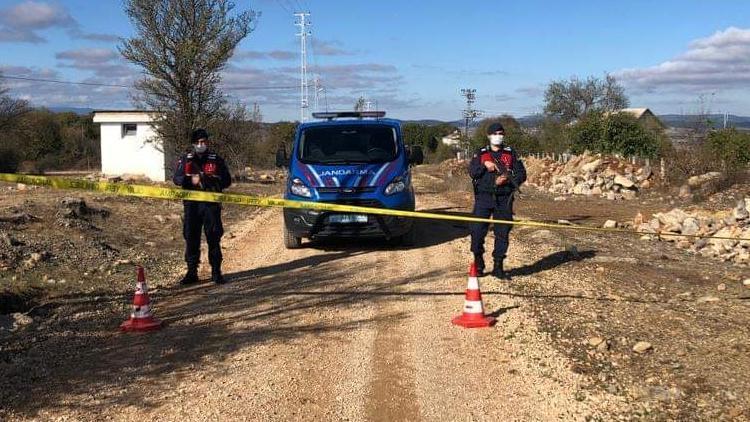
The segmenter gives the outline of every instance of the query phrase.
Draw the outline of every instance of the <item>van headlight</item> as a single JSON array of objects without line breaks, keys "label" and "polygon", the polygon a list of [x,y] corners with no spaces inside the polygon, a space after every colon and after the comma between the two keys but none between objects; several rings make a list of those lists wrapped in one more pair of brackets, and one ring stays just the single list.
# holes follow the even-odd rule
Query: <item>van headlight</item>
[{"label": "van headlight", "polygon": [[406,184],[402,177],[398,177],[385,187],[385,195],[390,195],[402,192],[406,189]]},{"label": "van headlight", "polygon": [[305,185],[300,178],[294,178],[291,183],[290,191],[294,195],[309,198],[313,195],[312,194],[310,188]]}]

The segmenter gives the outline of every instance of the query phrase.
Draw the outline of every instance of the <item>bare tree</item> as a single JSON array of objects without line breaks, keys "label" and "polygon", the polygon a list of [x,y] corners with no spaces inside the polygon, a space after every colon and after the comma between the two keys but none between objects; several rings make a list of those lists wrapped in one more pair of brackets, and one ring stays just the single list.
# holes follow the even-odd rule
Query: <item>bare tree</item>
[{"label": "bare tree", "polygon": [[257,15],[252,11],[233,13],[235,6],[233,2],[226,0],[125,0],[125,12],[135,27],[136,36],[122,42],[118,49],[124,58],[142,68],[145,77],[135,84],[139,92],[134,98],[137,105],[155,113],[157,133],[162,141],[165,154],[171,158],[188,139],[191,131],[197,127],[207,127],[224,115],[225,99],[220,89],[221,73],[238,43],[252,31]]},{"label": "bare tree", "polygon": [[8,88],[0,85],[0,131],[6,131],[15,128],[18,122],[20,117],[30,111],[27,101],[10,97]]},{"label": "bare tree", "polygon": [[606,74],[604,80],[591,76],[585,80],[581,80],[576,77],[572,77],[568,80],[562,80],[554,81],[549,84],[545,93],[545,114],[559,118],[564,122],[568,122],[579,119],[592,111],[607,112],[617,111],[628,106],[629,102],[623,88],[612,75]]}]

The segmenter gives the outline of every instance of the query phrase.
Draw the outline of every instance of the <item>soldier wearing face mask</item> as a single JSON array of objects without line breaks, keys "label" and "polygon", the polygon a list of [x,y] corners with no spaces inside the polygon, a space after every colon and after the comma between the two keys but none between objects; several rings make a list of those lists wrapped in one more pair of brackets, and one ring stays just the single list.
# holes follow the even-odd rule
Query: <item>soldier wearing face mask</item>
[{"label": "soldier wearing face mask", "polygon": [[[221,219],[221,203],[191,201],[185,200],[184,206],[183,235],[186,241],[185,258],[187,265],[187,274],[180,280],[180,284],[185,285],[199,282],[198,269],[200,253],[201,230],[205,232],[208,249],[208,257],[212,270],[212,281],[218,284],[225,283],[221,270],[222,255],[220,241],[223,234],[223,227]],[[197,129],[191,134],[192,148],[179,158],[173,177],[173,182],[184,189],[220,192],[231,185],[231,176],[223,159],[216,153],[208,149],[209,139],[208,133],[202,129]]]},{"label": "soldier wearing face mask", "polygon": [[[478,150],[470,161],[469,172],[474,186],[475,200],[473,213],[476,217],[509,220],[513,219],[513,194],[526,179],[526,171],[522,162],[511,148],[505,145],[505,132],[503,126],[499,123],[492,123],[487,129],[487,134],[489,145]],[[493,224],[495,237],[493,254],[494,266],[491,274],[500,279],[510,279],[504,268],[503,263],[509,246],[508,242],[511,226],[506,224]],[[477,268],[481,275],[485,270],[484,255],[484,242],[490,223],[475,223],[472,228],[471,235],[471,248]]]}]

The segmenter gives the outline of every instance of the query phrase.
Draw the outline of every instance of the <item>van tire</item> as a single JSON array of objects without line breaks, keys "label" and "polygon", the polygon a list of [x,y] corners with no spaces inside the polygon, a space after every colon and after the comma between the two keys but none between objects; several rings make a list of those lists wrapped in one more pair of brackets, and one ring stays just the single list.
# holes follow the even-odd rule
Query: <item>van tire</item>
[{"label": "van tire", "polygon": [[287,228],[286,224],[283,224],[283,231],[284,245],[286,249],[299,249],[302,245],[302,238],[294,236],[291,231]]}]

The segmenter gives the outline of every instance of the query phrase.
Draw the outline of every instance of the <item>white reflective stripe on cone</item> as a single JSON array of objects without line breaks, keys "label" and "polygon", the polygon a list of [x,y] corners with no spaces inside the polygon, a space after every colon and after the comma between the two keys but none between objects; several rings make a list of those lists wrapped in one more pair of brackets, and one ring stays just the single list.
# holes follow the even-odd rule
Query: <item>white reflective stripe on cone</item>
[{"label": "white reflective stripe on cone", "polygon": [[466,300],[465,303],[463,312],[465,313],[478,314],[483,314],[483,308],[482,301],[470,301]]},{"label": "white reflective stripe on cone", "polygon": [[149,305],[145,305],[140,307],[135,307],[133,312],[131,315],[132,318],[147,318],[153,315],[151,313],[150,307]]},{"label": "white reflective stripe on cone", "polygon": [[479,286],[478,279],[477,277],[469,277],[468,280],[468,285],[467,289],[470,290],[479,290]]}]

